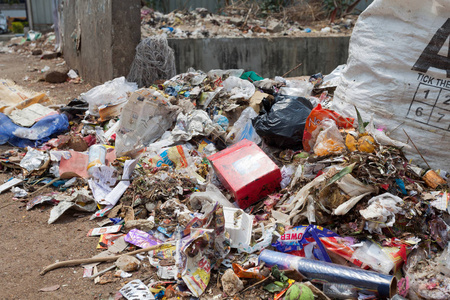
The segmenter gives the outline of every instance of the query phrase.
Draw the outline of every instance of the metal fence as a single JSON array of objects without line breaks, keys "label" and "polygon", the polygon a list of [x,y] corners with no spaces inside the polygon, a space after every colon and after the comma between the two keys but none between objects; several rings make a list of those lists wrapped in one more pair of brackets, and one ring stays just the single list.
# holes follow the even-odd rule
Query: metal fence
[{"label": "metal fence", "polygon": [[51,30],[51,26],[53,25],[52,6],[52,0],[30,0],[26,3],[29,5],[28,9],[31,14],[31,22],[34,30],[45,32]]}]

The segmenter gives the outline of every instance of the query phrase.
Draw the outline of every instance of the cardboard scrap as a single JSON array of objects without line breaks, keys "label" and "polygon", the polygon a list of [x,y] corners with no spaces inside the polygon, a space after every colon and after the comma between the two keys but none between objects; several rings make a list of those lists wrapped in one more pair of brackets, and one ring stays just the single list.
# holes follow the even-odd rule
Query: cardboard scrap
[{"label": "cardboard scrap", "polygon": [[23,127],[29,127],[44,117],[53,114],[58,114],[55,110],[44,106],[38,103],[35,103],[21,110],[14,110],[10,113],[9,118],[16,124]]},{"label": "cardboard scrap", "polygon": [[39,291],[42,292],[50,292],[58,290],[60,287],[60,285],[55,285],[53,286],[45,287],[40,289]]},{"label": "cardboard scrap", "polygon": [[17,85],[11,80],[0,79],[0,112],[8,114],[15,109],[22,109],[35,103],[45,103],[50,101],[48,97],[45,93],[36,93],[25,89]]},{"label": "cardboard scrap", "polygon": [[[62,156],[59,168],[60,176],[61,179],[65,179],[75,177],[88,178],[89,176],[87,171],[88,161],[88,154],[82,153],[75,151],[69,150],[71,157],[68,159]],[[116,159],[115,151],[111,151],[106,153],[106,165],[108,165]]]},{"label": "cardboard scrap", "polygon": [[249,102],[249,106],[253,108],[258,115],[260,111],[260,106],[262,102],[263,99],[270,96],[269,94],[263,93],[259,91],[256,91],[252,97],[251,97]]},{"label": "cardboard scrap", "polygon": [[87,190],[82,189],[77,191],[69,197],[60,197],[62,196],[57,197],[57,200],[62,200],[51,210],[49,219],[47,224],[51,224],[54,222],[60,217],[68,210],[72,208],[73,209],[84,212],[94,212],[97,208],[96,204],[93,198],[89,194]]},{"label": "cardboard scrap", "polygon": [[87,236],[98,236],[107,233],[115,233],[119,231],[122,227],[122,225],[115,225],[113,226],[103,227],[91,229],[87,234]]}]

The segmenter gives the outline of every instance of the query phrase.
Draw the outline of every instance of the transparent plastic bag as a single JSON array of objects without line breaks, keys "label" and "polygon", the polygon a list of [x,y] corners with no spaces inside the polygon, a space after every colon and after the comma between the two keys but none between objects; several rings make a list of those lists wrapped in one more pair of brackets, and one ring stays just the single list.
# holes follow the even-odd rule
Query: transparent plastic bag
[{"label": "transparent plastic bag", "polygon": [[153,89],[140,89],[132,94],[129,99],[122,112],[120,119],[120,123],[116,138],[116,152],[118,156],[128,155],[133,156],[149,144],[155,141],[163,135],[163,133],[171,127],[175,119],[177,111],[177,107],[173,107],[162,94]]},{"label": "transparent plastic bag", "polygon": [[100,106],[110,104],[118,104],[127,101],[127,92],[135,92],[138,88],[137,83],[127,82],[124,77],[118,77],[113,80],[105,82],[104,84],[97,86],[93,88],[87,92],[81,94],[81,99],[86,101],[89,105],[89,113],[95,116],[99,116],[98,110]]},{"label": "transparent plastic bag", "polygon": [[257,144],[261,144],[261,139],[255,130],[252,124],[252,119],[258,116],[252,107],[247,107],[241,114],[238,120],[234,124],[229,133],[226,139],[234,144],[244,139],[251,141]]},{"label": "transparent plastic bag", "polygon": [[345,148],[344,140],[337,127],[336,123],[332,120],[326,119],[319,125],[313,133],[313,140],[315,137],[314,153],[319,156],[323,156],[331,154],[337,154],[342,152]]}]

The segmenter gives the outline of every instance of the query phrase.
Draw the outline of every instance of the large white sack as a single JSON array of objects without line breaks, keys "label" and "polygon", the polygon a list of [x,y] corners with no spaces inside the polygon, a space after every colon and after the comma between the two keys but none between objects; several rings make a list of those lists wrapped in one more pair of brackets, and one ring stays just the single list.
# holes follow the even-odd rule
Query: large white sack
[{"label": "large white sack", "polygon": [[[359,109],[365,121],[369,121],[372,112],[376,125],[385,128],[391,137],[404,142],[408,140],[403,130],[404,129],[432,167],[450,170],[450,141],[449,137],[450,125],[450,57],[449,48],[450,22],[450,0],[375,0],[360,16],[356,24],[350,42],[348,62],[335,93],[333,108],[342,113],[354,114],[353,104]],[[413,158],[416,163],[425,165],[413,147],[405,151],[408,158]]]}]

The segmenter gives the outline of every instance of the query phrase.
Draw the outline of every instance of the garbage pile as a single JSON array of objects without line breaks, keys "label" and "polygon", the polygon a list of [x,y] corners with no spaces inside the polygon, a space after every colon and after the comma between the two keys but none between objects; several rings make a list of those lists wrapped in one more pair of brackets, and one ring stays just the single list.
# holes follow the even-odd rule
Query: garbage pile
[{"label": "garbage pile", "polygon": [[22,53],[29,53],[36,56],[39,56],[43,59],[50,59],[60,57],[62,53],[55,52],[55,45],[56,37],[54,33],[52,32],[45,34],[35,31],[29,30],[25,35],[12,38],[9,42],[5,43],[5,46],[1,48],[2,52],[15,53],[13,52]]},{"label": "garbage pile", "polygon": [[[52,206],[47,223],[55,224],[61,216],[71,210],[90,215],[93,225],[87,236],[99,237],[98,255],[83,262],[83,277],[93,278],[98,285],[119,281],[123,285],[115,299],[220,299],[224,297],[259,299],[405,299],[446,299],[450,297],[449,242],[449,176],[445,171],[422,168],[423,162],[409,162],[402,152],[403,144],[389,138],[378,125],[363,119],[358,111],[352,112],[355,118],[347,118],[329,109],[334,88],[329,76],[315,75],[306,80],[283,78],[264,78],[252,71],[236,70],[212,70],[207,73],[192,69],[163,82],[142,89],[121,77],[95,87],[59,110],[46,110],[44,95],[27,95],[24,100],[11,90],[0,99],[11,99],[8,103],[0,102],[0,143],[21,147],[0,154],[2,172],[14,175],[0,187],[0,191],[11,190],[18,199],[23,199],[28,210],[41,206]],[[61,262],[45,267],[42,275],[56,268],[81,264],[78,260]],[[139,279],[135,274],[139,268],[148,270],[149,277]],[[43,187],[55,186],[51,193],[43,193]]]},{"label": "garbage pile", "polygon": [[286,36],[295,37],[313,35],[330,35],[335,34],[346,35],[351,34],[352,28],[355,23],[357,16],[349,15],[344,18],[337,20],[332,24],[328,21],[312,21],[305,25],[298,22],[289,20],[285,18],[277,18],[273,15],[263,18],[257,16],[250,11],[230,10],[225,14],[214,14],[203,8],[199,8],[189,11],[175,11],[165,14],[146,7],[141,8],[141,30],[143,39],[148,37],[165,33],[171,38],[192,38],[237,37],[278,37]]}]

